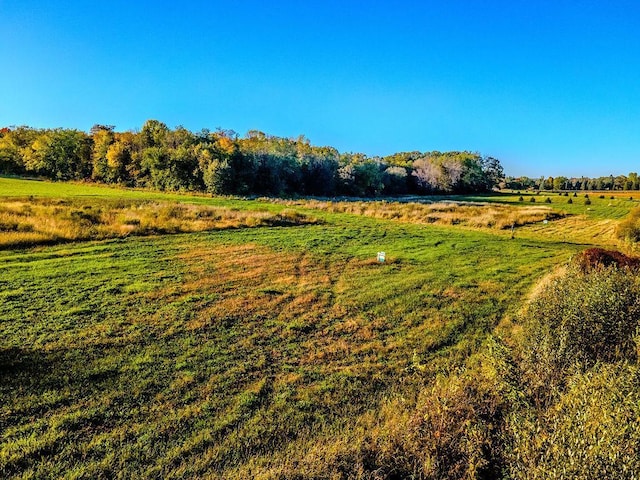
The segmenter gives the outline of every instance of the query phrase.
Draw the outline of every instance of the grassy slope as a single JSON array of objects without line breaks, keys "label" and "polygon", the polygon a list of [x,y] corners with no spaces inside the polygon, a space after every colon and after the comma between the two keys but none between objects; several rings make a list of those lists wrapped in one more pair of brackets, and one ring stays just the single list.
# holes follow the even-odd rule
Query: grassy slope
[{"label": "grassy slope", "polygon": [[[223,478],[275,475],[298,471],[295,465],[312,451],[335,449],[336,456],[347,443],[361,441],[358,432],[392,401],[411,407],[414,398],[432,376],[463,362],[504,315],[514,311],[533,282],[554,265],[565,261],[582,246],[535,234],[513,240],[487,231],[417,225],[351,215],[320,212],[327,224],[280,228],[270,227],[81,243],[0,253],[0,477],[106,476],[175,478],[208,475]],[[264,203],[158,194],[0,179],[0,195],[124,195],[262,208]],[[376,251],[385,250],[390,261],[382,266],[373,261]]]}]

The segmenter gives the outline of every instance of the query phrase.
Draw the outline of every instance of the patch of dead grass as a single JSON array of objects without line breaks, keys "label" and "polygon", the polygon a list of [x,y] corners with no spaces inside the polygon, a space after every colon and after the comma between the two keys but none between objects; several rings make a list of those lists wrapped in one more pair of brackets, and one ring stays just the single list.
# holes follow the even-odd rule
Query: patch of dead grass
[{"label": "patch of dead grass", "polygon": [[344,202],[318,201],[312,200],[303,202],[279,201],[288,204],[338,213],[348,213],[368,216],[383,219],[389,219],[415,223],[450,225],[459,225],[476,228],[485,228],[504,229],[537,223],[547,220],[554,220],[564,217],[564,214],[554,211],[548,206],[536,205],[523,207],[503,204],[489,204],[465,202],[410,203],[377,201],[369,202]]},{"label": "patch of dead grass", "polygon": [[184,233],[201,231],[270,226],[291,226],[317,223],[317,220],[289,209],[279,213],[233,209],[224,207],[157,202],[107,199],[86,201],[81,199],[67,199],[63,200],[34,198],[25,200],[7,199],[0,200],[0,248],[20,247],[68,241],[88,240],[172,233]]}]

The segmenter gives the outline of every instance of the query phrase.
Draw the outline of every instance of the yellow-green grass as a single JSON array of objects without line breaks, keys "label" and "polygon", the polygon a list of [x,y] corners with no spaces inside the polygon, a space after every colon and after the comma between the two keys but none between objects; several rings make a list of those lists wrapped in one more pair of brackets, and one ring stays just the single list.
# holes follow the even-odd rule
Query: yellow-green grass
[{"label": "yellow-green grass", "polygon": [[535,205],[524,207],[518,207],[505,204],[456,201],[435,201],[427,203],[391,201],[331,201],[302,200],[298,201],[282,201],[287,205],[293,205],[333,212],[363,215],[382,219],[399,220],[412,223],[450,225],[459,225],[478,228],[485,228],[506,229],[563,217],[563,215],[544,205]]},{"label": "yellow-green grass", "polygon": [[111,199],[152,202],[173,202],[178,203],[201,204],[212,206],[221,206],[246,210],[257,209],[278,212],[283,208],[269,203],[256,203],[243,198],[223,197],[213,197],[207,194],[194,192],[160,192],[151,190],[117,187],[100,184],[77,182],[56,182],[18,178],[0,177],[0,198],[28,200],[35,198],[46,198],[85,201]]},{"label": "yellow-green grass", "polygon": [[[398,222],[424,224],[451,225],[457,228],[489,230],[493,235],[533,239],[542,241],[604,246],[628,250],[631,246],[617,237],[616,228],[620,222],[638,203],[627,200],[593,199],[590,206],[552,203],[519,201],[520,196],[493,194],[495,195],[446,197],[437,196],[384,201],[286,200],[270,200],[270,202],[303,209],[307,212],[318,211],[345,213],[368,216]],[[531,194],[528,198],[540,199],[538,195]],[[574,199],[574,203],[584,202],[584,199]]]},{"label": "yellow-green grass", "polygon": [[274,213],[266,210],[244,210],[222,206],[195,205],[175,202],[104,198],[82,198],[56,199],[35,197],[31,199],[16,199],[8,197],[0,198],[0,248],[41,245],[72,241],[171,233],[189,232],[270,225],[298,225],[317,221],[297,212],[285,211]]}]

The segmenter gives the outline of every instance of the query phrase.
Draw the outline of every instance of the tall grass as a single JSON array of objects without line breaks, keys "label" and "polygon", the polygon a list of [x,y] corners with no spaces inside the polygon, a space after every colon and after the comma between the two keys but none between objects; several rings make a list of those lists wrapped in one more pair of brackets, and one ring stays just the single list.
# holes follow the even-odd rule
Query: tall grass
[{"label": "tall grass", "polygon": [[623,240],[633,243],[637,243],[640,242],[640,208],[634,208],[625,219],[618,224],[616,231],[616,235]]},{"label": "tall grass", "polygon": [[446,225],[461,225],[477,228],[489,228],[504,229],[561,218],[565,215],[543,206],[535,207],[518,207],[502,204],[483,204],[453,201],[430,203],[371,201],[346,201],[340,202],[311,200],[302,202],[283,202],[287,204],[295,204],[309,208],[332,212],[357,214],[382,219],[391,219],[414,223]]},{"label": "tall grass", "polygon": [[317,220],[292,210],[275,213],[267,211],[251,211],[228,207],[182,204],[155,201],[112,199],[51,199],[43,198],[21,199],[5,198],[0,201],[0,248],[29,246],[67,241],[89,240],[169,233],[178,233],[248,227],[297,225],[317,223]]}]

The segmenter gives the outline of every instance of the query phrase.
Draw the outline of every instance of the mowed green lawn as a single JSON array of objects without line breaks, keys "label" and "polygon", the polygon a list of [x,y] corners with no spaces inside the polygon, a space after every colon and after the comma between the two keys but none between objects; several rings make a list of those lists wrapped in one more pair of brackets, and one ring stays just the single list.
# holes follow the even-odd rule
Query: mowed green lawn
[{"label": "mowed green lawn", "polygon": [[[585,246],[532,236],[514,239],[488,231],[405,223],[344,214],[318,212],[324,224],[282,227],[264,227],[119,239],[0,251],[0,478],[313,478],[328,478],[322,464],[344,457],[344,477],[357,476],[346,452],[385,434],[375,419],[397,415],[400,425],[412,411],[418,394],[438,375],[460,367],[505,316],[514,315],[534,282]],[[245,208],[284,208],[256,201],[170,195],[96,187],[0,179],[0,196],[116,196],[201,202]],[[377,251],[386,251],[387,263],[379,264],[375,259]]]}]

